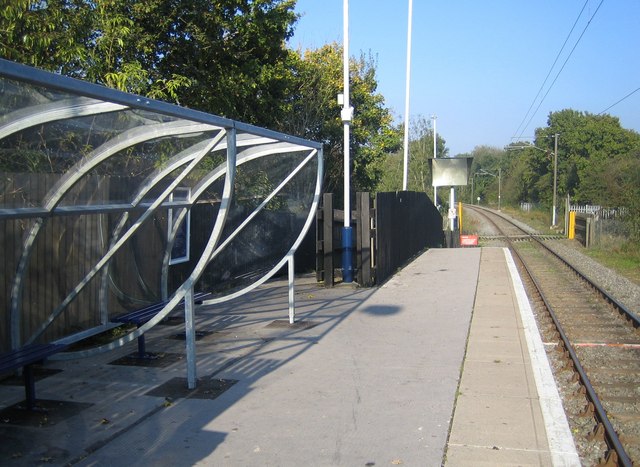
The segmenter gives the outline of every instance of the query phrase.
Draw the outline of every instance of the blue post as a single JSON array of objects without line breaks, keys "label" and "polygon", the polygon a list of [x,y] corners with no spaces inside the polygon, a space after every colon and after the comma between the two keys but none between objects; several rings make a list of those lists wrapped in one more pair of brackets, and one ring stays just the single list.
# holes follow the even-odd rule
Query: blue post
[{"label": "blue post", "polygon": [[349,227],[343,227],[342,234],[342,260],[343,282],[346,283],[353,283],[352,240],[352,229],[349,225]]}]

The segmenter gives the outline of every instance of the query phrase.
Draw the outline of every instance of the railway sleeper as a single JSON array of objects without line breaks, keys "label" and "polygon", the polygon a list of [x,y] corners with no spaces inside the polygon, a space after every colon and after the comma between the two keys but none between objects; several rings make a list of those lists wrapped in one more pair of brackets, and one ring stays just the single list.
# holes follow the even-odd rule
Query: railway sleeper
[{"label": "railway sleeper", "polygon": [[[594,417],[595,415],[595,408],[593,402],[589,401],[585,406],[585,407],[582,412],[581,411],[578,415],[582,417]],[[602,424],[598,422],[598,424],[594,430],[594,432],[598,431],[598,427],[601,427],[604,434],[604,428]],[[590,437],[589,439],[593,439],[591,437],[594,433],[593,433],[589,435]]]},{"label": "railway sleeper", "polygon": [[587,435],[587,439],[590,441],[604,441],[605,439],[605,429],[603,424],[601,423],[597,423],[592,432]]},{"label": "railway sleeper", "polygon": [[612,449],[607,452],[604,459],[600,461],[599,466],[604,467],[616,467],[620,465],[619,463],[619,459],[617,453]]}]

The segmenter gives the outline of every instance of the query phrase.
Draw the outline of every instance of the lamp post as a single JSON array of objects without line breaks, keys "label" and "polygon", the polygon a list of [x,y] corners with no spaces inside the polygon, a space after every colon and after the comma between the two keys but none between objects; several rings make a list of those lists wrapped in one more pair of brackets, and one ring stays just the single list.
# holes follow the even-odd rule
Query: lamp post
[{"label": "lamp post", "polygon": [[405,95],[405,114],[403,160],[403,191],[408,191],[408,178],[409,156],[409,121],[410,87],[411,52],[412,20],[412,0],[409,0],[408,11],[408,22],[407,45],[406,72]]},{"label": "lamp post", "polygon": [[[437,156],[437,144],[436,127],[436,123],[437,117],[435,114],[432,116],[433,124],[433,154],[434,160]],[[437,206],[437,188],[438,187],[434,186],[434,191],[433,200],[434,206]]]},{"label": "lamp post", "polygon": [[350,105],[349,96],[349,50],[348,46],[349,42],[348,31],[348,0],[343,0],[343,60],[344,82],[344,93],[342,97],[342,104],[341,117],[343,124],[344,138],[344,221],[342,235],[342,243],[343,253],[342,257],[343,283],[351,283],[353,279],[352,254],[352,229],[350,225],[351,212],[350,207],[350,126],[353,115],[353,109]]}]

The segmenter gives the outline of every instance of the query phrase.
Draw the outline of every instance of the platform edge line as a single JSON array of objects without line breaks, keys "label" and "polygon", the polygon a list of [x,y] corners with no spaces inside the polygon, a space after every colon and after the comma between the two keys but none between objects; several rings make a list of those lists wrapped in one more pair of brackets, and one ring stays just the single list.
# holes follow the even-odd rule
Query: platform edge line
[{"label": "platform edge line", "polygon": [[516,297],[520,314],[523,324],[527,345],[540,402],[551,455],[554,466],[581,466],[581,464],[555,381],[525,289],[512,256],[508,248],[503,248],[504,253]]}]

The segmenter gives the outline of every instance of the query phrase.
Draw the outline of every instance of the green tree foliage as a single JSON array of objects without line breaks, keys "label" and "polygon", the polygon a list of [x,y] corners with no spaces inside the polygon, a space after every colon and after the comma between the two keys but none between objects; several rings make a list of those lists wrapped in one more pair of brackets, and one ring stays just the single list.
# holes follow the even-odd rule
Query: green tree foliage
[{"label": "green tree foliage", "polygon": [[140,62],[166,80],[179,75],[188,77],[192,82],[192,86],[180,88],[177,92],[178,100],[182,105],[263,126],[273,127],[277,119],[280,104],[287,96],[290,71],[285,41],[292,36],[297,17],[294,11],[295,0],[154,0],[139,2],[131,0],[131,12],[142,39],[138,49],[143,51]]},{"label": "green tree foliage", "polygon": [[66,73],[78,66],[85,56],[85,40],[90,30],[86,16],[83,12],[86,0],[0,0],[0,56],[10,60],[51,71]]},{"label": "green tree foliage", "polygon": [[[509,200],[509,196],[505,197],[506,186],[508,177],[504,177],[508,172],[510,162],[509,153],[502,149],[490,146],[478,146],[469,154],[464,155],[468,157],[473,157],[473,159],[469,181],[467,186],[460,189],[460,194],[459,198],[466,202],[470,202],[474,204],[478,203],[477,198],[480,197],[480,204],[489,204],[497,206],[499,194],[503,203]],[[509,189],[516,189],[515,185]]]},{"label": "green tree foliage", "polygon": [[288,53],[284,43],[292,34],[297,17],[294,12],[295,0],[132,0],[0,0],[3,4],[0,19],[0,55],[8,59],[128,91],[180,103],[187,106],[252,123],[269,126],[275,103],[286,94],[286,60]]},{"label": "green tree foliage", "polygon": [[[325,190],[341,194],[342,188],[343,129],[336,97],[342,90],[342,47],[336,43],[303,53],[289,49],[285,42],[292,36],[297,17],[294,11],[296,0],[99,0],[1,0],[3,8],[0,18],[0,55],[12,60],[130,92],[177,103],[192,108],[323,142],[325,146]],[[354,190],[374,191],[383,176],[382,162],[386,153],[398,149],[400,139],[382,95],[378,94],[374,60],[368,55],[351,60],[351,104],[356,109],[351,131],[352,184]]]},{"label": "green tree foliage", "polygon": [[[297,53],[294,83],[291,87],[292,97],[288,101],[288,117],[281,126],[282,130],[301,137],[323,142],[325,162],[324,191],[336,193],[342,199],[343,183],[343,128],[337,96],[343,89],[342,64],[342,45],[332,43],[315,50]],[[393,126],[391,113],[385,105],[383,96],[377,93],[377,80],[375,74],[375,63],[371,57],[362,55],[359,59],[350,61],[350,103],[354,108],[354,115],[350,130],[350,150],[352,191],[375,191],[382,180],[384,156],[397,149],[400,142],[400,135]]]},{"label": "green tree foliage", "polygon": [[[573,202],[611,207],[626,207],[629,213],[627,220],[636,239],[640,239],[640,133],[622,128],[617,118],[606,114],[598,115],[566,109],[550,113],[546,127],[537,129],[534,143],[531,148],[519,149],[509,161],[506,188],[503,192],[512,201],[524,201],[539,202],[546,206],[552,204],[555,138],[558,134],[557,169],[557,191],[559,200],[569,195]],[[523,146],[513,144],[519,148]]]},{"label": "green tree foliage", "polygon": [[[431,171],[428,160],[433,157],[433,130],[429,120],[423,116],[419,116],[410,127],[409,146],[408,190],[426,192],[430,197],[434,196],[431,182]],[[393,191],[402,190],[404,163],[404,149],[400,147],[395,153],[387,155],[385,160],[383,181],[381,185],[381,191]],[[446,142],[440,135],[436,134],[437,157],[448,157],[448,148],[446,148]],[[404,131],[401,127],[400,131]]]},{"label": "green tree foliage", "polygon": [[[547,127],[536,130],[535,146],[547,150],[547,154],[538,151],[531,164],[533,170],[539,178],[540,188],[552,186],[553,168],[554,135],[558,133],[558,196],[570,195],[576,202],[596,204],[606,206],[615,206],[617,202],[614,188],[609,184],[611,180],[611,165],[620,160],[635,159],[640,151],[640,135],[633,131],[622,128],[618,119],[609,115],[598,115],[568,109],[550,114]],[[542,198],[549,199],[548,188]]]}]

